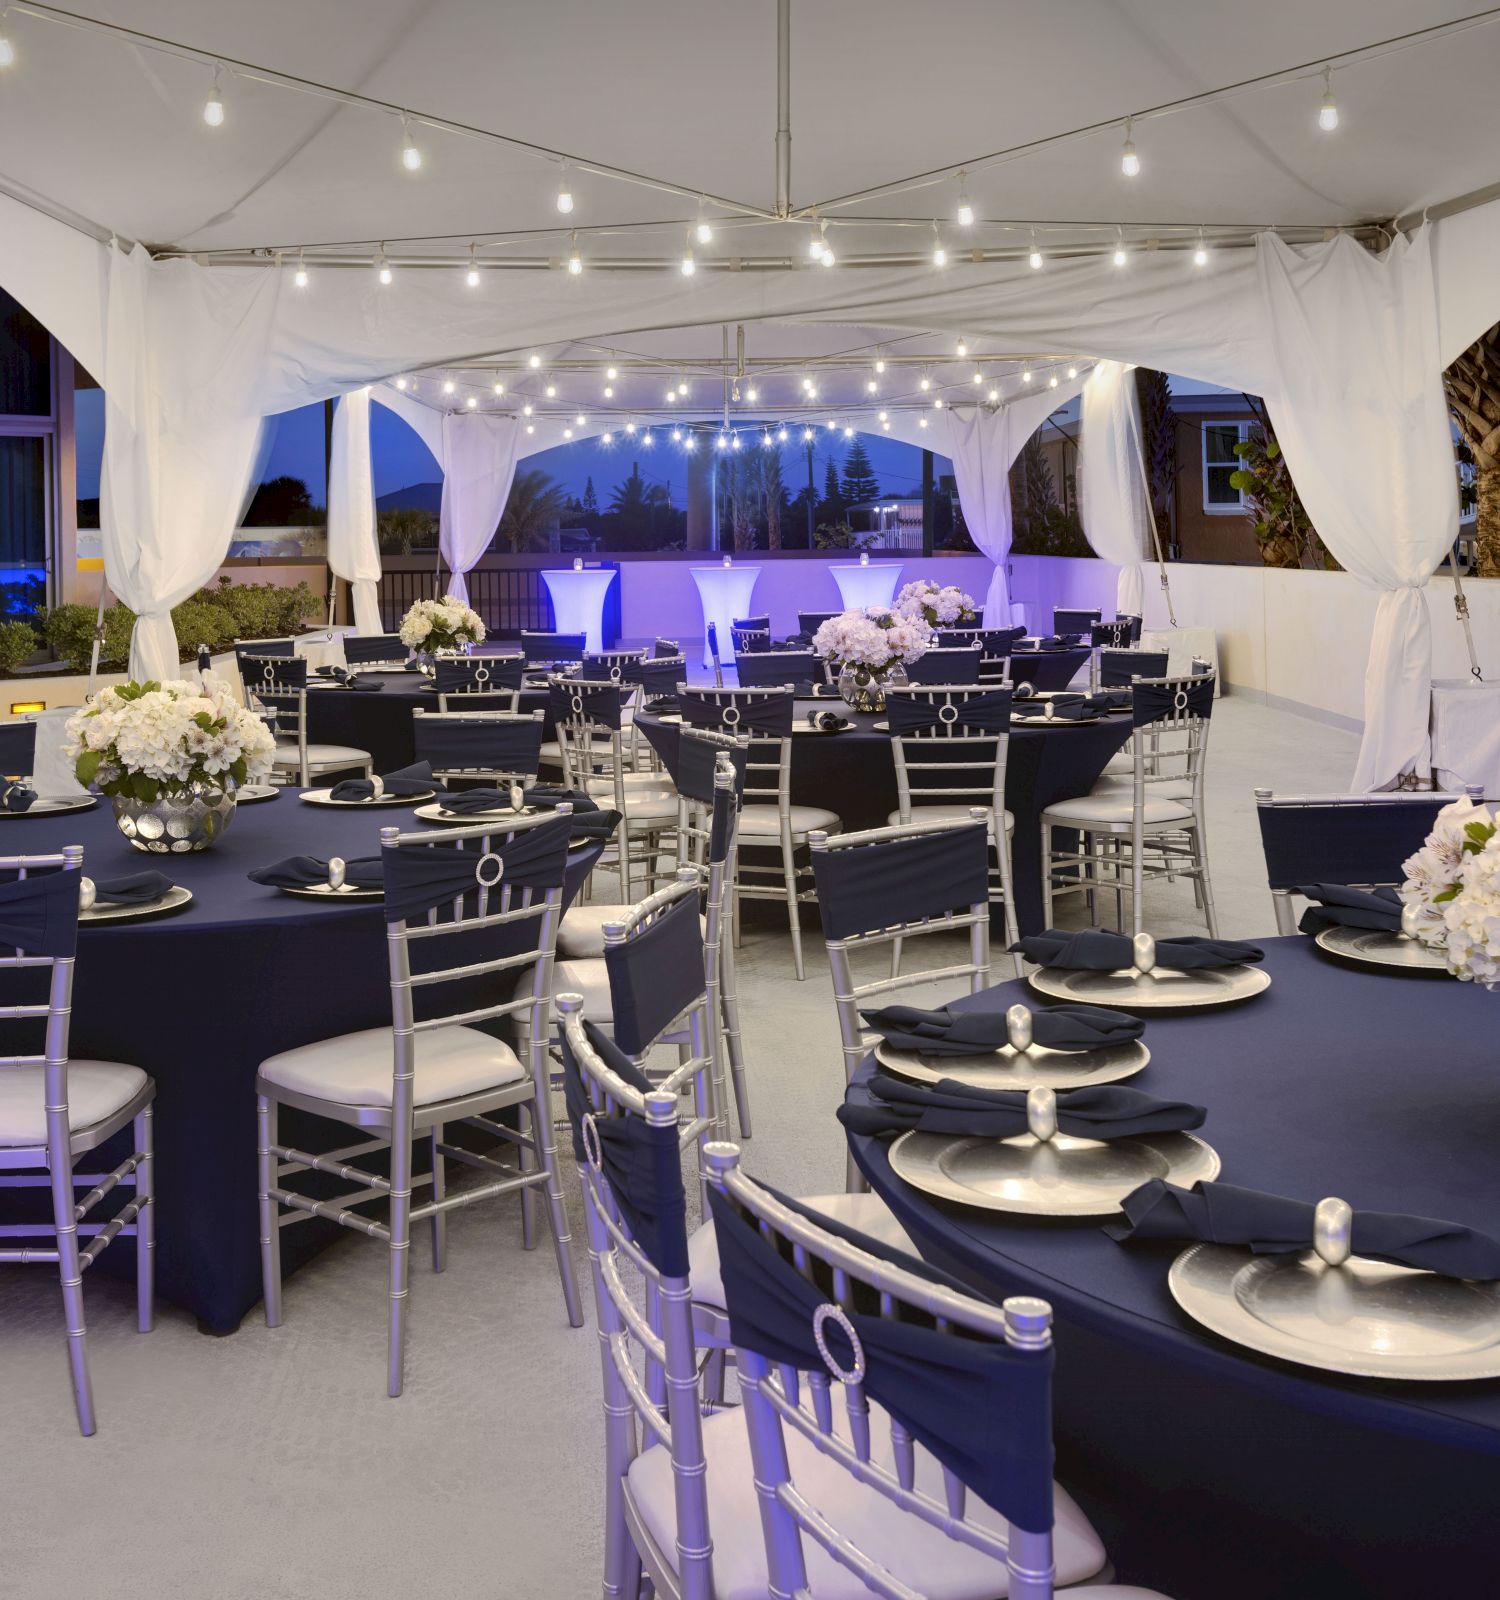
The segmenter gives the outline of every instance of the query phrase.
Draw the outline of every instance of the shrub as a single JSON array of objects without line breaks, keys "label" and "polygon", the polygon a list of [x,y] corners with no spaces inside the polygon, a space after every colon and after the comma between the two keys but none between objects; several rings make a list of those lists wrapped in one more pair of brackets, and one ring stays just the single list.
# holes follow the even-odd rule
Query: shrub
[{"label": "shrub", "polygon": [[183,602],[173,609],[172,618],[178,641],[180,660],[196,661],[198,648],[205,644],[213,653],[227,649],[239,634],[236,619],[229,609],[217,603],[207,602],[196,596]]},{"label": "shrub", "polygon": [[[56,657],[75,672],[88,671],[94,635],[96,607],[77,603],[56,606],[47,614],[46,641]],[[122,669],[127,663],[134,616],[126,607],[114,605],[104,611],[105,638],[101,649],[100,666],[108,671]]]},{"label": "shrub", "polygon": [[230,637],[253,638],[284,636],[299,631],[307,617],[318,611],[319,601],[305,581],[289,588],[268,584],[235,584],[226,576],[221,576],[216,586],[200,590],[193,601],[225,610],[233,618],[234,630]]},{"label": "shrub", "polygon": [[28,622],[18,620],[0,622],[0,677],[10,677],[23,661],[35,651],[38,645],[36,634]]}]

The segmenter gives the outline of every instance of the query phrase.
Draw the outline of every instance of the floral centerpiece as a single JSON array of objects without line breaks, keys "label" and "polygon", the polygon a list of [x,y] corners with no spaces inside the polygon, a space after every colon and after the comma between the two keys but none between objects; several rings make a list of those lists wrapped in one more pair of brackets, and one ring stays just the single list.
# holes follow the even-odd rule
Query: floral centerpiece
[{"label": "floral centerpiece", "polygon": [[940,626],[963,626],[977,622],[978,609],[972,597],[954,585],[940,585],[925,579],[906,584],[896,597],[895,610],[909,617],[925,621],[932,630]]},{"label": "floral centerpiece", "polygon": [[812,638],[813,650],[840,666],[838,684],[841,695],[855,709],[877,711],[884,710],[886,684],[906,682],[904,667],[924,655],[931,642],[931,632],[925,622],[897,609],[876,607],[846,611],[822,623]]},{"label": "floral centerpiece", "polygon": [[485,626],[477,613],[456,598],[446,596],[441,598],[417,600],[403,616],[399,628],[400,640],[421,655],[430,656],[440,651],[455,650],[465,644],[480,644],[486,636]]},{"label": "floral centerpiece", "polygon": [[226,682],[205,674],[201,686],[180,680],[128,684],[105,689],[67,721],[65,749],[81,785],[112,798],[117,826],[136,848],[156,852],[182,852],[207,848],[232,821],[238,786],[263,780],[271,770],[276,744],[263,719],[236,703]]},{"label": "floral centerpiece", "polygon": [[1492,990],[1500,986],[1500,820],[1488,809],[1464,797],[1441,810],[1424,845],[1404,863],[1405,880],[1398,892],[1404,904],[1403,929],[1423,944],[1442,953],[1449,970],[1462,980],[1477,982]]}]

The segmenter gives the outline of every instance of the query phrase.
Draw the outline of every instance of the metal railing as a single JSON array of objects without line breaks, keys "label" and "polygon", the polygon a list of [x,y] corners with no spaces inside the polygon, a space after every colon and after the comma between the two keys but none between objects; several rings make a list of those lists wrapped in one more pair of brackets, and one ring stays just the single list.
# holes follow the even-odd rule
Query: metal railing
[{"label": "metal railing", "polygon": [[[551,604],[538,568],[480,565],[470,572],[467,579],[471,606],[482,617],[489,638],[518,638],[522,631],[552,631],[555,626]],[[382,626],[393,632],[408,609],[416,600],[442,594],[446,585],[446,571],[439,572],[434,561],[388,560],[380,578],[379,601]]]}]

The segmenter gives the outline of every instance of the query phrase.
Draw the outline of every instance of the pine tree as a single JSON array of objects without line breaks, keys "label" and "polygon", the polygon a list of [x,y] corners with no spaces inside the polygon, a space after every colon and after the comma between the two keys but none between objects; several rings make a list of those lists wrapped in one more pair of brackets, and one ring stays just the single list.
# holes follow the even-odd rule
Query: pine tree
[{"label": "pine tree", "polygon": [[596,514],[599,508],[596,494],[591,475],[586,480],[582,504],[582,508],[585,514]]},{"label": "pine tree", "polygon": [[826,463],[823,495],[817,507],[817,514],[819,522],[836,523],[842,519],[846,504],[843,495],[838,472],[834,462],[831,457]]},{"label": "pine tree", "polygon": [[[638,463],[633,461],[630,475],[613,490],[610,507],[611,511],[628,520],[635,521],[643,520],[647,501],[646,485],[639,471]],[[585,492],[585,509],[594,496],[592,480],[588,480]],[[596,501],[593,509],[598,510]]]},{"label": "pine tree", "polygon": [[859,504],[879,499],[880,487],[862,439],[856,436],[846,454],[842,487],[843,499],[846,505]]}]

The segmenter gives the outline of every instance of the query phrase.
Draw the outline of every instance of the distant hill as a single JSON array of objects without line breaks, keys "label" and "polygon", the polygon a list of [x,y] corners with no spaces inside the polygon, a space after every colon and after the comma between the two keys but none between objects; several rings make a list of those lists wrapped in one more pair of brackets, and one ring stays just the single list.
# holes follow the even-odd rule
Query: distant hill
[{"label": "distant hill", "polygon": [[439,481],[411,484],[377,497],[376,502],[377,511],[397,509],[413,509],[438,514],[440,510],[443,484]]}]

